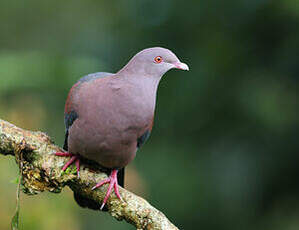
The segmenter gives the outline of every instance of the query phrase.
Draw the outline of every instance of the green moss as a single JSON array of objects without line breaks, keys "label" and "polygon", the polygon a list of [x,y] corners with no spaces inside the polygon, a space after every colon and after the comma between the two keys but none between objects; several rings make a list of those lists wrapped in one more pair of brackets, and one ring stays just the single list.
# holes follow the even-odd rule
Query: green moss
[{"label": "green moss", "polygon": [[69,166],[66,170],[61,173],[61,175],[67,175],[76,174],[77,173],[77,169],[75,165],[70,165],[72,166]]}]

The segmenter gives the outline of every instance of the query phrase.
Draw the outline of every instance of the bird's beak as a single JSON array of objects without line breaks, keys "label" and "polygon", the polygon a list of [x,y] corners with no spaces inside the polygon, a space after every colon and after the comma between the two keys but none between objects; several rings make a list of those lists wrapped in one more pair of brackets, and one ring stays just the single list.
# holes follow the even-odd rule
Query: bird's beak
[{"label": "bird's beak", "polygon": [[189,71],[189,68],[187,64],[180,62],[174,64],[174,68],[181,69],[181,70],[185,70]]}]

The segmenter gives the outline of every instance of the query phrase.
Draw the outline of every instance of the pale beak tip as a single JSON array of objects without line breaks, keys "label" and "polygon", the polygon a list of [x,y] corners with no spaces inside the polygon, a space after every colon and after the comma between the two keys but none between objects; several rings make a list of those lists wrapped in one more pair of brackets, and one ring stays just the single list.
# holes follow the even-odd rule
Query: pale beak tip
[{"label": "pale beak tip", "polygon": [[183,70],[189,71],[189,68],[187,64],[180,62],[176,64],[175,63],[175,68]]}]

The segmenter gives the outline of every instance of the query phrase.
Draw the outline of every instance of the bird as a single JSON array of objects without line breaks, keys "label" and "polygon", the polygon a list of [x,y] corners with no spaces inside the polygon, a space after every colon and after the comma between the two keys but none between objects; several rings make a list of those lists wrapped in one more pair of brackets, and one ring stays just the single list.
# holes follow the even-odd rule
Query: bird
[{"label": "bird", "polygon": [[109,169],[110,176],[96,184],[92,189],[93,190],[98,188],[105,184],[110,184],[101,205],[95,203],[91,200],[75,193],[75,199],[80,206],[95,209],[103,209],[113,189],[116,196],[122,200],[118,186],[124,187],[124,169],[134,158],[138,149],[146,142],[150,135],[153,126],[156,101],[156,97],[158,85],[162,77],[168,70],[172,69],[189,70],[188,65],[180,61],[176,55],[170,50],[162,47],[145,48],[133,56],[127,64],[116,73],[100,72],[89,74],[83,77],[76,82],[69,91],[65,105],[64,117],[65,129],[65,139],[63,149],[67,152],[56,152],[54,155],[64,157],[71,157],[63,167],[62,170],[66,170],[71,164],[76,163],[78,178],[80,175],[80,159],[85,159],[93,161],[97,163],[104,168]]}]

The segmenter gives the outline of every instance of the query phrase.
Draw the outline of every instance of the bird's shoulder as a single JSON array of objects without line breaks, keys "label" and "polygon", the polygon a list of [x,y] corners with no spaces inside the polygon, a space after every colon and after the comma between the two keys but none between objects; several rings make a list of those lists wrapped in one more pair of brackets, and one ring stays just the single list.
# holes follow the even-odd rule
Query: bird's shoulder
[{"label": "bird's shoulder", "polygon": [[68,94],[67,99],[65,105],[65,124],[67,129],[71,126],[73,122],[77,119],[78,115],[76,111],[76,107],[74,102],[76,95],[79,91],[82,86],[86,83],[89,83],[99,79],[115,75],[113,73],[103,72],[96,72],[98,73],[93,73],[86,75],[81,78],[73,85]]},{"label": "bird's shoulder", "polygon": [[82,78],[79,79],[75,85],[78,83],[79,84],[81,84],[85,82],[89,82],[95,80],[99,78],[102,78],[114,75],[113,73],[103,72],[95,72],[97,73],[92,73],[82,77]]}]

